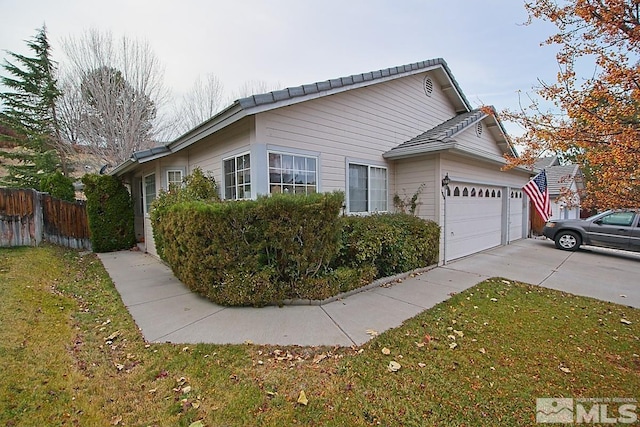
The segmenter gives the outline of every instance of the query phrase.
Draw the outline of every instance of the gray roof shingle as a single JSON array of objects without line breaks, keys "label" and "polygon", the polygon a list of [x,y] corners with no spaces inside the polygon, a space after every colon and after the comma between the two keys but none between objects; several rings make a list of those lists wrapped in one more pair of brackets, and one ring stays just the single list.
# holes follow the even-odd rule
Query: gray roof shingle
[{"label": "gray roof shingle", "polygon": [[486,116],[484,112],[479,109],[460,114],[413,138],[393,148],[390,152],[397,150],[401,150],[417,146],[434,142],[450,142],[452,137],[469,126],[472,125]]},{"label": "gray roof shingle", "polygon": [[263,94],[257,94],[237,100],[241,108],[245,109],[278,102],[299,97],[325,92],[330,90],[376,80],[400,74],[424,69],[440,65],[444,68],[451,79],[465,105],[470,109],[470,104],[460,89],[458,84],[444,59],[440,58],[436,58],[406,65],[343,77],[320,82],[282,89]]},{"label": "gray roof shingle", "polygon": [[564,165],[552,166],[545,168],[548,187],[550,195],[559,194],[563,187],[569,188],[576,178],[579,173],[578,165],[572,164]]}]

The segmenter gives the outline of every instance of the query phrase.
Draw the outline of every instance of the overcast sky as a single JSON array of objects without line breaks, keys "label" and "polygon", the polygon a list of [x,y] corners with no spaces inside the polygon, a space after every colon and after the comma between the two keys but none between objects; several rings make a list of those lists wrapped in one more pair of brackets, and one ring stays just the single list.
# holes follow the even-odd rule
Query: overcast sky
[{"label": "overcast sky", "polygon": [[33,37],[39,27],[46,23],[55,59],[61,61],[61,39],[82,35],[88,29],[110,30],[116,38],[123,35],[148,42],[165,67],[165,82],[176,97],[188,90],[198,75],[215,74],[229,95],[250,79],[264,81],[272,86],[289,87],[441,57],[446,60],[463,91],[474,107],[487,103],[499,109],[518,106],[518,91],[529,92],[539,79],[552,82],[556,75],[555,47],[540,47],[540,43],[554,31],[554,27],[540,22],[524,27],[527,16],[522,0],[195,0],[115,0],[105,1],[83,0],[0,0],[3,17],[0,27],[0,47],[3,60],[7,51],[31,55],[24,41]]}]

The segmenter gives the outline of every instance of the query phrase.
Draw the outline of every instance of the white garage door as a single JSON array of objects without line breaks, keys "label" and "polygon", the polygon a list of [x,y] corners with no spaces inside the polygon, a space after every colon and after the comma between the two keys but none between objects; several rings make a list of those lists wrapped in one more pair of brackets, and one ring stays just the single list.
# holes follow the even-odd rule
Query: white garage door
[{"label": "white garage door", "polygon": [[523,192],[520,190],[511,190],[509,202],[510,202],[509,209],[509,242],[523,238]]},{"label": "white garage door", "polygon": [[454,183],[450,185],[450,192],[447,198],[445,253],[447,261],[500,245],[502,241],[502,189],[497,187],[466,185],[459,185]]}]

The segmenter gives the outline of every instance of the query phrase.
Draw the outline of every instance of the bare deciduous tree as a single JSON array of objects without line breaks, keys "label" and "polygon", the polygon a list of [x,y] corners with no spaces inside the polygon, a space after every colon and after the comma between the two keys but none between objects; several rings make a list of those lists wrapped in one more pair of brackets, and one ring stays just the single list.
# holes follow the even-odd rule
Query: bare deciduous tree
[{"label": "bare deciduous tree", "polygon": [[223,86],[218,78],[212,74],[208,74],[203,78],[198,77],[188,93],[184,95],[176,113],[176,130],[180,133],[184,133],[209,119],[224,108],[223,99]]},{"label": "bare deciduous tree", "polygon": [[164,87],[163,76],[164,71],[147,42],[135,41],[125,37],[115,41],[110,33],[91,30],[80,37],[65,39],[63,47],[68,59],[64,74],[64,96],[60,103],[61,113],[65,135],[71,142],[75,139],[88,147],[95,154],[115,165],[129,158],[133,152],[157,145],[157,137],[163,130],[163,118],[157,114],[168,98]]}]

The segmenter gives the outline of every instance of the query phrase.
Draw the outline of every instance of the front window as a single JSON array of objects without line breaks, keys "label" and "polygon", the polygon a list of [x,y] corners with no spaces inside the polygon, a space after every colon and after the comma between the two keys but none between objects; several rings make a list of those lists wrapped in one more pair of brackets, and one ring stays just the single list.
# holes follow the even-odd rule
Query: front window
[{"label": "front window", "polygon": [[251,187],[250,164],[250,154],[246,153],[235,157],[224,160],[225,199],[235,200],[251,198]]},{"label": "front window", "polygon": [[354,213],[361,212],[383,212],[387,211],[387,172],[386,168],[357,164],[349,164],[349,178],[348,189],[349,211]]},{"label": "front window", "polygon": [[144,177],[144,195],[145,209],[145,213],[149,213],[151,209],[151,203],[155,200],[156,196],[156,185],[155,174],[151,174]]},{"label": "front window", "polygon": [[174,188],[179,188],[182,186],[183,178],[182,173],[183,175],[182,170],[168,170],[167,173],[167,186],[169,190],[173,189]]},{"label": "front window", "polygon": [[313,157],[275,153],[269,153],[269,189],[270,193],[310,194],[317,192],[317,159]]}]

